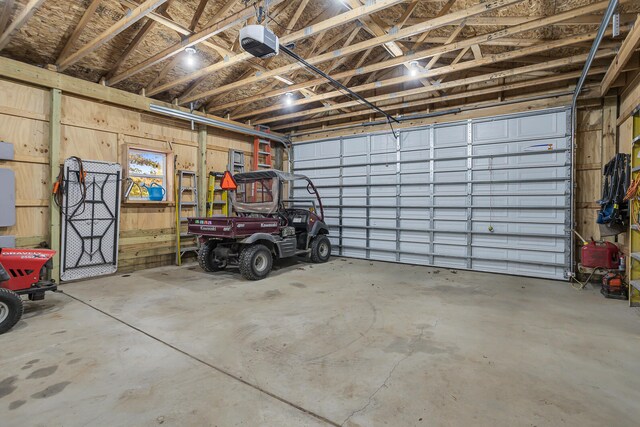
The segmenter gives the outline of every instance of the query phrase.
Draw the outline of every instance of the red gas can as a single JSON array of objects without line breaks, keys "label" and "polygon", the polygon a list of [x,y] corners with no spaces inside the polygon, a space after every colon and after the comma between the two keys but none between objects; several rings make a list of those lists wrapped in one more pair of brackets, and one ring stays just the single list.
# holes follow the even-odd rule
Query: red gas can
[{"label": "red gas can", "polygon": [[582,246],[581,261],[584,267],[594,268],[599,267],[610,269],[617,269],[619,266],[619,251],[617,246],[609,242],[598,242],[592,241]]}]

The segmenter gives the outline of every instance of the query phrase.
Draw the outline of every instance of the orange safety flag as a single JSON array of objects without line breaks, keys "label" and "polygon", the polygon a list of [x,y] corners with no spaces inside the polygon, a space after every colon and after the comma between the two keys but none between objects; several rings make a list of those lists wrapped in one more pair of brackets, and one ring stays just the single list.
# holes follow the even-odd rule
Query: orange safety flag
[{"label": "orange safety flag", "polygon": [[222,178],[220,187],[222,190],[233,191],[237,189],[237,184],[236,182],[229,171],[225,171],[225,172]]}]

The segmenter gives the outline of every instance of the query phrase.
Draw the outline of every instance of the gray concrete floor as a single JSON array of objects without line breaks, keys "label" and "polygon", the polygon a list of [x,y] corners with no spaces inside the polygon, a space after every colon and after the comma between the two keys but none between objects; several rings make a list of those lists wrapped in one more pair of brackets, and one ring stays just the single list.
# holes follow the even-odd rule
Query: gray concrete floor
[{"label": "gray concrete floor", "polygon": [[288,262],[264,281],[243,281],[236,270],[208,275],[194,266],[167,267],[64,285],[64,294],[52,294],[43,302],[29,303],[23,320],[11,332],[0,337],[0,424],[4,426],[106,425],[283,426],[345,425],[350,426],[605,426],[637,426],[640,422],[640,312],[621,301],[605,300],[596,290],[574,291],[568,283],[337,258],[324,265]]}]

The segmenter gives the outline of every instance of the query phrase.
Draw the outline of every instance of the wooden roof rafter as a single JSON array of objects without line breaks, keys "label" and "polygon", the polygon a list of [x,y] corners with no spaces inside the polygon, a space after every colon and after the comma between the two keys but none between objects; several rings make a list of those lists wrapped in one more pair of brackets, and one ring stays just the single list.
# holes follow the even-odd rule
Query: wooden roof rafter
[{"label": "wooden roof rafter", "polygon": [[[577,8],[561,13],[543,18],[535,19],[504,29],[454,42],[414,52],[401,57],[373,63],[335,74],[333,78],[340,79],[371,73],[386,68],[401,66],[408,61],[430,58],[435,55],[464,50],[476,44],[481,44],[498,40],[505,37],[523,33],[580,16],[604,10],[608,6],[608,1],[602,1],[590,5]],[[282,95],[284,91],[276,89],[259,97],[251,96],[216,106],[211,106],[211,111],[217,111],[230,108],[271,97]],[[222,93],[238,86],[249,84],[249,83],[266,77],[261,75],[210,91],[203,95],[210,95],[214,93]],[[291,86],[288,90],[295,90],[320,84],[327,84],[324,79],[319,78]],[[320,62],[332,58],[332,51],[311,59],[315,62]],[[297,67],[290,65],[272,71],[272,73],[284,74]],[[526,45],[531,45],[531,41],[526,40]],[[186,98],[185,103],[191,100]]]},{"label": "wooden roof rafter", "polygon": [[602,81],[601,86],[601,96],[604,97],[611,87],[613,83],[620,74],[625,66],[631,59],[637,49],[640,48],[640,14],[638,14],[632,29],[622,43],[619,51]]},{"label": "wooden roof rafter", "polygon": [[[504,53],[489,55],[485,57],[469,61],[454,63],[425,71],[424,74],[430,77],[441,76],[458,72],[482,66],[510,60],[514,58],[521,57],[533,54],[539,54],[557,48],[566,47],[587,40],[593,40],[596,36],[598,32],[592,32],[575,36],[568,38],[560,39],[553,42],[528,47]],[[351,87],[350,89],[355,92],[362,92],[389,86],[394,86],[413,81],[416,78],[410,75],[406,75]],[[343,96],[342,91],[334,90],[315,97],[300,100],[293,102],[291,106],[294,107],[314,102]],[[258,114],[277,111],[285,108],[280,103],[275,105],[254,111],[253,113]],[[249,113],[230,117],[236,120],[250,116]],[[441,87],[442,79],[436,83],[436,88]]]},{"label": "wooden roof rafter", "polygon": [[[171,46],[118,74],[105,83],[111,86],[132,76],[148,68],[175,56],[183,51],[188,47],[191,47],[207,40],[213,36],[219,34],[244,22],[255,13],[253,5],[251,5],[228,17],[206,26],[201,30],[192,34],[185,39]],[[273,5],[279,4],[283,0],[274,0]]]},{"label": "wooden roof rafter", "polygon": [[[42,4],[45,0],[30,0],[23,8],[13,20],[4,30],[0,35],[0,50],[4,49],[9,43],[13,34],[23,26]],[[8,22],[9,18],[10,9],[5,8],[2,20]],[[11,7],[13,2],[9,2],[8,6]]]},{"label": "wooden roof rafter", "polygon": [[[315,18],[304,23],[303,27],[307,27],[330,17],[337,13],[339,6],[334,3],[323,10],[323,12]],[[323,32],[314,37],[311,46],[307,49],[307,54],[311,54],[317,49],[319,44],[327,33]],[[262,88],[259,93],[267,92],[273,89],[280,83],[275,79]],[[222,97],[213,97],[209,102],[206,108],[208,109],[209,105],[218,104]],[[249,77],[254,73],[250,70],[248,70],[239,78],[242,79]],[[269,58],[264,63],[268,66],[274,58]],[[293,73],[291,78],[292,83],[296,78],[298,73]]]},{"label": "wooden roof rafter", "polygon": [[[249,6],[226,21],[236,18],[231,22],[221,22],[209,28],[203,30],[184,41],[166,49],[116,76],[106,84],[111,85],[123,80],[182,51],[187,47],[194,45],[224,30],[229,26],[234,26],[254,15],[254,6]],[[381,0],[371,5],[360,8],[349,13],[330,18],[315,25],[309,30],[299,30],[281,39],[281,42],[285,44],[320,33],[355,19],[362,15],[389,7],[405,0]],[[148,91],[150,96],[157,94],[197,79],[202,76],[224,69],[252,58],[250,54],[244,52],[232,56],[187,75]],[[282,0],[272,0],[271,4],[272,8],[283,1]]]},{"label": "wooden roof rafter", "polygon": [[13,10],[14,0],[5,0],[4,5],[0,13],[0,34],[3,34],[10,20]]},{"label": "wooden roof rafter", "polygon": [[[446,88],[491,80],[514,75],[523,74],[529,71],[554,69],[555,68],[579,63],[586,59],[587,53],[554,60],[538,64],[515,68],[496,73],[492,73],[475,77],[447,82],[439,86],[442,88]],[[295,113],[278,116],[274,116],[267,119],[255,122],[255,124],[264,124],[277,122],[293,118],[297,118],[323,111],[345,107],[360,105],[359,101],[347,101],[328,108],[324,107],[313,109],[299,111]],[[386,100],[402,98],[406,96],[422,94],[435,90],[433,87],[420,87],[377,96],[369,97],[368,100],[373,103]],[[607,49],[597,53],[595,58],[605,58],[615,55],[614,49]]]},{"label": "wooden roof rafter", "polygon": [[[107,80],[117,73],[120,68],[125,62],[135,51],[140,44],[154,28],[158,24],[158,20],[149,19],[139,31],[136,34],[116,62],[101,80],[102,82]],[[172,0],[169,0],[157,9],[160,13],[166,12],[171,3]]]},{"label": "wooden roof rafter", "polygon": [[[289,33],[296,25],[308,3],[309,0],[302,0],[296,9],[284,30],[284,34]],[[247,60],[248,68],[249,68],[245,74],[253,72],[252,70],[256,70],[260,72],[268,71],[268,66],[274,58],[268,58],[262,65],[259,61],[251,60]],[[190,86],[177,98],[181,98],[189,96],[194,93],[198,86],[207,79],[210,75],[203,75],[190,84]],[[278,5],[275,9],[271,11],[271,14],[276,15],[281,12],[289,6],[289,4],[284,2]],[[276,79],[288,85],[294,84],[292,81],[281,76],[275,76]],[[280,28],[281,32],[284,29]]]},{"label": "wooden roof rafter", "polygon": [[[429,30],[445,26],[462,20],[469,16],[479,15],[488,11],[498,9],[518,3],[524,0],[495,0],[490,3],[477,5],[463,10],[451,13],[441,17],[431,19],[420,24],[405,28],[394,33],[393,35],[389,34],[354,44],[338,51],[328,52],[305,60],[313,65],[334,59],[337,56],[350,54],[365,50],[373,46],[378,46],[390,41],[397,40]],[[246,84],[248,79],[233,83],[180,100],[179,103],[183,104],[235,89],[241,87]],[[271,78],[276,75],[289,73],[295,70],[303,68],[303,64],[294,63],[251,78],[252,82]],[[401,56],[391,60],[399,60],[398,64],[402,64],[408,56]]]},{"label": "wooden roof rafter", "polygon": [[141,4],[91,41],[74,52],[60,59],[56,62],[57,70],[62,71],[79,61],[87,55],[94,51],[124,31],[169,0],[147,0]]},{"label": "wooden roof rafter", "polygon": [[[379,106],[388,112],[400,110],[414,107],[418,107],[436,104],[440,102],[459,99],[467,97],[471,97],[520,89],[529,87],[542,86],[553,83],[576,79],[581,76],[581,70],[568,72],[541,78],[534,78],[512,83],[507,83],[493,84],[486,88],[469,90],[460,85],[461,92],[449,95],[446,95],[441,98],[432,98],[413,101],[406,101],[398,103],[381,103]],[[292,124],[290,123],[273,126],[271,130],[282,130],[311,125],[316,125],[322,122],[337,121],[360,116],[368,115],[372,112],[367,109],[361,109],[348,114],[344,114],[328,116],[320,120],[316,119],[312,120],[298,121]],[[589,76],[600,75],[606,71],[606,67],[594,67],[589,72]]]},{"label": "wooden roof rafter", "polygon": [[93,17],[97,9],[101,2],[101,0],[92,0],[91,2],[85,11],[79,22],[74,29],[71,35],[67,40],[62,50],[58,56],[55,62],[58,63],[64,58],[68,56],[71,52],[79,38],[82,32]]}]

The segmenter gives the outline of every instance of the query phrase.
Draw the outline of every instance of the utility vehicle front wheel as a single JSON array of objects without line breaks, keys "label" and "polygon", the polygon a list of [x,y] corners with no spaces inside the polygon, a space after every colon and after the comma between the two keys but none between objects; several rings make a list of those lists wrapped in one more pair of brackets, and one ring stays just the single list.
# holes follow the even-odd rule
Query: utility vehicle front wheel
[{"label": "utility vehicle front wheel", "polygon": [[323,263],[328,261],[331,255],[331,243],[329,239],[326,235],[318,235],[312,240],[311,247],[311,261],[315,263]]},{"label": "utility vehicle front wheel", "polygon": [[201,268],[206,272],[215,272],[224,269],[227,265],[227,261],[217,260],[215,257],[215,244],[211,243],[207,243],[202,245],[198,253],[198,262]]},{"label": "utility vehicle front wheel", "polygon": [[260,280],[266,277],[271,270],[273,261],[271,252],[267,247],[261,244],[257,244],[246,247],[240,254],[239,267],[242,276],[249,280]]},{"label": "utility vehicle front wheel", "polygon": [[23,302],[20,296],[11,290],[4,288],[0,288],[0,335],[11,329],[20,319],[23,313]]}]

